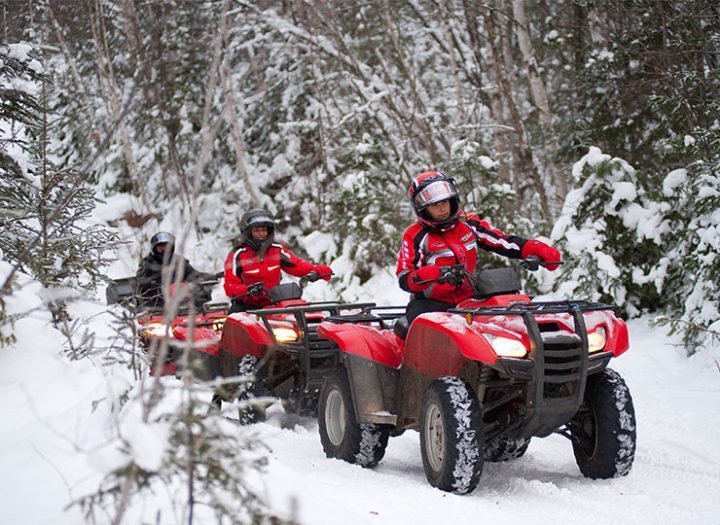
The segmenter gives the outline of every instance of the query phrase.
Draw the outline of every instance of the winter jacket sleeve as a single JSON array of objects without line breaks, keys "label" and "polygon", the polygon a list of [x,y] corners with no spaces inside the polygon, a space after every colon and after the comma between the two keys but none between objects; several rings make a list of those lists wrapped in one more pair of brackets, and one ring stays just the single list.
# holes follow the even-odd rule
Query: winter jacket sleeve
[{"label": "winter jacket sleeve", "polygon": [[235,263],[238,253],[236,250],[232,250],[227,257],[224,266],[224,289],[226,294],[229,298],[233,298],[246,292],[247,288],[242,278],[242,267],[236,267]]},{"label": "winter jacket sleeve", "polygon": [[141,306],[157,306],[162,304],[162,291],[161,287],[162,281],[162,269],[161,265],[155,264],[147,257],[142,260],[136,273],[137,287],[137,293]]},{"label": "winter jacket sleeve", "polygon": [[281,266],[282,270],[295,277],[302,277],[317,269],[317,265],[302,259],[294,254],[282,244],[276,243],[280,250]]},{"label": "winter jacket sleeve", "polygon": [[507,234],[491,226],[489,222],[475,214],[467,214],[467,223],[473,231],[478,241],[478,246],[487,251],[511,258],[521,258],[522,250],[527,240],[518,236]]},{"label": "winter jacket sleeve", "polygon": [[[423,253],[421,247],[422,243],[427,241],[427,233],[423,227],[416,223],[407,229],[403,236],[402,245],[398,257],[398,263],[396,273],[401,289],[407,292],[415,292],[419,291],[418,286],[415,286],[408,281],[414,277],[417,270],[422,266],[423,260]],[[425,288],[430,285],[426,285],[422,288]]]}]

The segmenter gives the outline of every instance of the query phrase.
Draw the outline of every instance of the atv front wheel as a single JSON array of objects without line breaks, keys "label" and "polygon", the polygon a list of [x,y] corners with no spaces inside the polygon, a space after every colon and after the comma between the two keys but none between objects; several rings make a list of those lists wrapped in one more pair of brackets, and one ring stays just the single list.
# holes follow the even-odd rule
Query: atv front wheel
[{"label": "atv front wheel", "polygon": [[420,440],[423,465],[427,479],[431,485],[442,490],[459,494],[466,494],[472,491],[477,485],[481,476],[484,459],[482,449],[484,428],[479,404],[470,386],[462,379],[455,377],[443,377],[433,381],[423,395],[420,417]]},{"label": "atv front wheel", "polygon": [[485,461],[494,462],[503,462],[517,459],[523,456],[527,450],[530,444],[531,438],[522,438],[512,439],[505,437],[499,437],[484,444],[484,457]]},{"label": "atv front wheel", "polygon": [[389,428],[374,424],[362,424],[357,422],[354,411],[347,374],[345,367],[337,367],[331,375],[327,377],[321,390],[318,407],[319,427],[321,442],[327,457],[340,459],[368,468],[375,466],[383,457],[387,446],[389,435]]},{"label": "atv front wheel", "polygon": [[605,479],[627,475],[633,464],[636,446],[636,425],[634,408],[630,392],[620,374],[611,369],[606,369],[602,372],[589,377],[584,400],[577,413],[568,424],[573,443],[573,451],[580,470],[585,477],[596,479]]},{"label": "atv front wheel", "polygon": [[265,421],[266,417],[266,405],[255,401],[255,398],[263,396],[261,381],[255,375],[255,368],[259,360],[257,357],[250,355],[245,355],[240,360],[238,367],[238,375],[244,380],[239,386],[237,392],[237,397],[239,404],[239,420],[241,425],[247,425]]}]

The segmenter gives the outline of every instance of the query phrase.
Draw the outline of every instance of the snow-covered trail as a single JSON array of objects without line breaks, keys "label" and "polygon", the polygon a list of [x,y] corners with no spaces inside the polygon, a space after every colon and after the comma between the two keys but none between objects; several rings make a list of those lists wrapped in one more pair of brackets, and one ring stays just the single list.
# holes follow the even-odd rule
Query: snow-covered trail
[{"label": "snow-covered trail", "polygon": [[611,365],[625,377],[633,395],[638,421],[638,449],[632,473],[622,479],[594,481],[582,477],[574,461],[570,441],[558,435],[533,440],[526,456],[511,463],[486,463],[479,488],[466,497],[447,494],[430,487],[425,478],[420,457],[418,433],[410,432],[390,440],[385,458],[375,469],[368,470],[324,457],[314,420],[288,417],[278,409],[267,423],[256,425],[256,430],[272,449],[267,476],[269,493],[276,504],[288,508],[295,497],[301,523],[316,525],[392,523],[434,524],[440,522],[458,523],[467,520],[503,523],[542,519],[583,523],[681,523],[708,524],[720,522],[720,448],[715,446],[720,425],[720,374],[709,354],[690,360],[672,347],[644,322],[631,322],[632,349]]},{"label": "snow-covered trail", "polygon": [[[272,407],[270,421],[237,430],[254,433],[270,447],[268,470],[263,474],[266,494],[277,512],[295,513],[302,525],[482,523],[533,523],[550,521],[595,524],[639,524],[654,523],[713,524],[720,523],[720,447],[716,446],[720,424],[720,376],[717,347],[687,360],[679,349],[667,345],[663,329],[650,329],[645,321],[630,322],[631,350],[611,365],[625,377],[634,399],[638,424],[638,447],[634,467],[626,478],[598,481],[583,479],[575,463],[570,442],[558,435],[534,440],[525,456],[511,463],[486,464],[479,487],[469,496],[457,496],[434,489],[426,481],[420,456],[418,434],[412,431],[390,440],[385,458],[375,469],[369,470],[324,457],[315,421],[286,415],[279,406]],[[93,444],[102,443],[103,427],[97,424],[108,416],[96,412],[91,402],[105,398],[110,380],[101,368],[86,360],[67,366],[42,348],[52,348],[53,341],[43,341],[41,346],[0,354],[0,524],[40,524],[73,525],[84,521],[79,507],[65,508],[73,499],[98,483],[98,455],[92,453]],[[234,416],[236,406],[227,405],[227,416]]]}]

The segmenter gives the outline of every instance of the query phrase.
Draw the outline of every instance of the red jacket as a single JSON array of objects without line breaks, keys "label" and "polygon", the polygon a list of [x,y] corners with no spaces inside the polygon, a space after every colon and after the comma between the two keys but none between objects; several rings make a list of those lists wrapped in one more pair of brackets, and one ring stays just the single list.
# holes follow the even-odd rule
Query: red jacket
[{"label": "red jacket", "polygon": [[467,281],[458,289],[451,285],[434,283],[427,285],[416,285],[411,280],[415,271],[424,266],[436,265],[440,266],[449,265],[464,264],[467,271],[474,272],[477,259],[477,249],[482,249],[512,258],[520,258],[523,247],[527,240],[517,236],[506,234],[490,225],[487,221],[474,214],[465,214],[461,213],[461,220],[445,231],[432,230],[417,222],[409,227],[404,234],[402,245],[398,258],[397,275],[402,289],[415,294],[416,298],[423,297],[455,304],[473,295]]},{"label": "red jacket", "polygon": [[[229,253],[226,259],[224,269],[224,289],[227,296],[233,298],[246,292],[246,287],[261,281],[269,290],[280,283],[282,270],[293,276],[302,277],[317,269],[316,265],[306,261],[296,256],[280,243],[272,243],[262,258],[250,246],[242,245]],[[270,303],[266,295],[254,296],[245,295],[236,299],[241,302],[262,307]]]}]

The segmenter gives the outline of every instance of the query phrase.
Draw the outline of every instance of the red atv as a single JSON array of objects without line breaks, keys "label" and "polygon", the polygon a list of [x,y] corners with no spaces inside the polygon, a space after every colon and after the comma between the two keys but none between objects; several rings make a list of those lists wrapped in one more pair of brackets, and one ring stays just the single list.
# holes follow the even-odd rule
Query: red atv
[{"label": "red atv", "polygon": [[[284,283],[268,290],[260,282],[250,287],[248,294],[266,293],[272,304],[266,307],[228,315],[223,328],[219,349],[221,376],[227,379],[221,398],[225,400],[240,398],[240,422],[246,424],[264,420],[266,402],[248,401],[253,398],[280,399],[287,410],[303,415],[316,415],[319,390],[328,372],[332,371],[338,364],[338,345],[317,335],[316,328],[327,316],[374,306],[374,303],[341,304],[337,302],[308,302],[302,299],[302,289],[305,283],[317,280],[322,277],[313,272],[296,283]],[[241,382],[232,379],[244,378]]]},{"label": "red atv", "polygon": [[209,288],[219,283],[217,274],[215,278],[190,284],[181,282],[179,287],[171,287],[175,293],[188,293],[188,299],[173,312],[170,320],[162,307],[142,307],[138,305],[136,280],[134,277],[115,280],[107,287],[106,296],[108,304],[120,303],[135,313],[140,344],[150,359],[152,375],[172,375],[181,372],[184,351],[189,348],[188,363],[192,368],[195,378],[202,380],[211,380],[219,375],[218,344],[229,304],[208,302],[210,295]]},{"label": "red atv", "polygon": [[[407,429],[419,429],[423,466],[429,483],[439,489],[460,494],[470,493],[479,482],[484,461],[507,461],[523,456],[533,436],[544,437],[556,432],[570,439],[580,471],[589,478],[611,478],[629,473],[635,454],[635,414],[629,391],[620,375],[606,365],[629,348],[628,331],[614,306],[586,301],[534,302],[521,291],[520,273],[514,268],[491,269],[471,275],[461,266],[449,267],[440,280],[456,284],[468,281],[476,295],[448,311],[419,315],[408,329],[406,317],[399,317],[391,330],[386,319],[368,310],[364,316],[334,316],[325,320],[317,329],[318,336],[337,344],[341,352],[340,363],[324,382],[319,399],[319,431],[325,455],[371,468],[382,459],[390,436],[398,436]],[[534,258],[520,261],[517,267],[535,270],[542,263]]]}]

